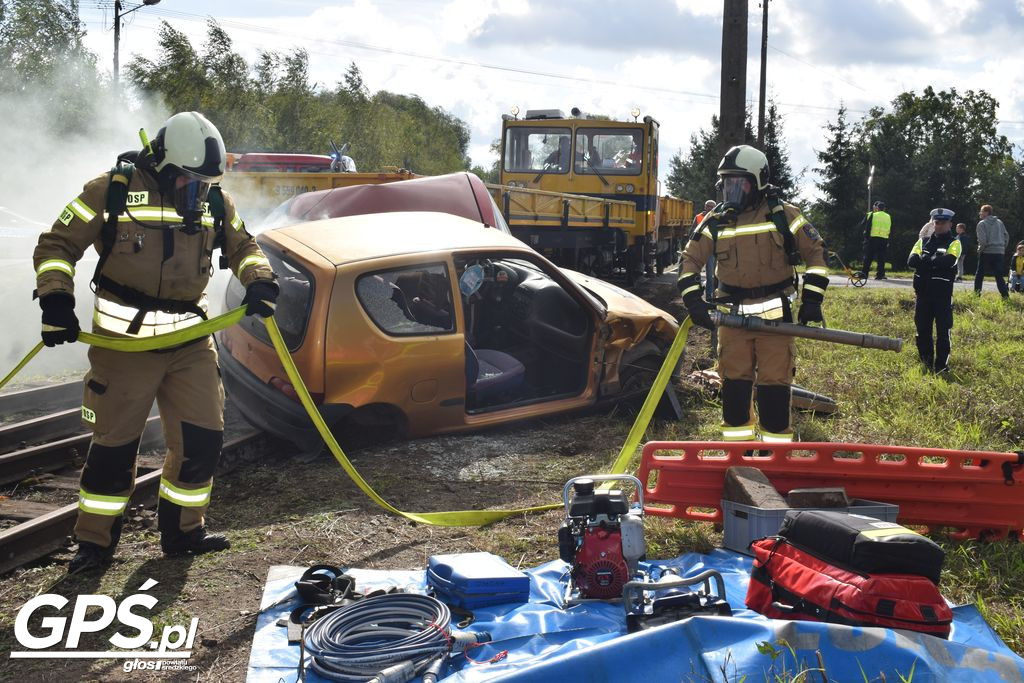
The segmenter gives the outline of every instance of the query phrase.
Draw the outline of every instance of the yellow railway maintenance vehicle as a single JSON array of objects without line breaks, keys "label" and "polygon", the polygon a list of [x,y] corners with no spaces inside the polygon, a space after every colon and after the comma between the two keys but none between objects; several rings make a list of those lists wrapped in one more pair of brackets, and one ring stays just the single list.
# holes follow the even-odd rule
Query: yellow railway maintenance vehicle
[{"label": "yellow railway maintenance vehicle", "polygon": [[521,120],[516,115],[503,115],[500,168],[500,187],[491,187],[513,234],[560,265],[607,278],[620,272],[630,284],[643,272],[660,271],[675,261],[682,237],[692,218],[692,202],[659,196],[658,167],[658,122],[648,115],[637,121],[639,112],[634,110],[634,121],[618,121],[582,114],[575,108],[568,118],[559,110],[529,110]]}]

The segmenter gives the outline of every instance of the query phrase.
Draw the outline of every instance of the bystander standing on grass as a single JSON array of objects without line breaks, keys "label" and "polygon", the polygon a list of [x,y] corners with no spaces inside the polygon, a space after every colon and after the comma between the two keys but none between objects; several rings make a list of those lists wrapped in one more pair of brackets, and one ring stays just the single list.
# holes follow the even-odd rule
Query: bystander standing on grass
[{"label": "bystander standing on grass", "polygon": [[1003,299],[1008,299],[1008,288],[1003,278],[1005,253],[1009,238],[1008,233],[1002,221],[992,214],[992,205],[986,204],[980,207],[979,216],[979,221],[976,228],[978,243],[979,261],[974,284],[974,288],[977,295],[981,294],[983,281],[986,274],[990,274],[994,276],[998,290]]}]

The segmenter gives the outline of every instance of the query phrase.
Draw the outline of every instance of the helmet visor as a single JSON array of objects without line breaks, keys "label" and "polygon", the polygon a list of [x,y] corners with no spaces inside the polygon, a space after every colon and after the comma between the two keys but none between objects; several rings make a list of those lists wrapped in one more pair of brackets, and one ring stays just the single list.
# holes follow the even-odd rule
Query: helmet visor
[{"label": "helmet visor", "polygon": [[727,175],[722,177],[722,187],[723,203],[730,204],[739,207],[745,206],[750,196],[752,189],[752,183],[747,177],[740,175]]},{"label": "helmet visor", "polygon": [[174,194],[174,204],[176,212],[184,218],[196,218],[203,213],[205,203],[207,199],[211,183],[192,179],[188,176],[182,175],[176,178]]}]

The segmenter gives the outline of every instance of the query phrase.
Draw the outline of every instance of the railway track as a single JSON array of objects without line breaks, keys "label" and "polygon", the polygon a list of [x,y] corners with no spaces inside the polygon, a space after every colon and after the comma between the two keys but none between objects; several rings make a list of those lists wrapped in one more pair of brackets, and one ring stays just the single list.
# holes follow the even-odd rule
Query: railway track
[{"label": "railway track", "polygon": [[[0,395],[0,507],[0,562],[0,575],[68,546],[77,513],[78,480],[91,437],[80,423],[81,381],[61,384]],[[128,510],[154,506],[156,502],[162,463],[163,437],[160,422],[154,410],[147,423],[140,447],[136,484]],[[220,473],[256,459],[267,450],[267,438],[247,425],[240,429],[229,428],[220,465]]]}]

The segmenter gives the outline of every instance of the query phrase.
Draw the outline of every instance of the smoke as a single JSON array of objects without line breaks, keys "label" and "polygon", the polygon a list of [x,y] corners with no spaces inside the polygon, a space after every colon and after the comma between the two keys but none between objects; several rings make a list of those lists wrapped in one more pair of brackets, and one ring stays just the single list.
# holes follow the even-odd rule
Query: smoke
[{"label": "smoke", "polygon": [[[85,117],[86,125],[58,135],[69,112],[55,111],[53,89],[75,76],[65,73],[47,85],[25,83],[19,92],[0,94],[0,114],[5,122],[0,128],[0,284],[5,295],[0,303],[0,318],[5,322],[0,338],[0,377],[39,341],[40,309],[31,296],[35,285],[32,255],[39,233],[47,231],[68,202],[78,195],[86,181],[110,170],[120,152],[141,148],[137,130],[144,127],[151,137],[170,114],[162,104],[142,100],[128,106],[116,104],[103,88],[89,101],[93,114]],[[85,344],[72,344],[44,350],[21,373],[11,386],[55,377],[75,378],[87,365]],[[76,311],[83,329],[90,329],[93,297],[88,287],[98,255],[91,247],[75,267]]]}]

